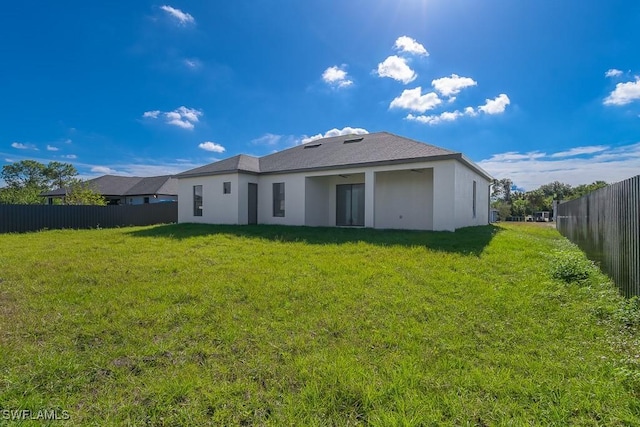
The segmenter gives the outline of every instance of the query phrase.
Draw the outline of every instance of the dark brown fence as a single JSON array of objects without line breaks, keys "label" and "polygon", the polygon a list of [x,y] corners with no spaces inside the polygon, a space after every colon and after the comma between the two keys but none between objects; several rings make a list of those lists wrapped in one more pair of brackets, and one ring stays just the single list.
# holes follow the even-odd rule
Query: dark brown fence
[{"label": "dark brown fence", "polygon": [[178,210],[176,202],[166,203],[131,205],[101,206],[68,206],[46,205],[0,205],[0,233],[36,231],[46,229],[74,229],[105,228],[138,225],[147,225],[177,222]]},{"label": "dark brown fence", "polygon": [[576,244],[586,253],[588,257],[599,264],[601,269],[611,277],[624,295],[629,296],[640,295],[640,175],[595,191],[581,198],[567,202],[558,205],[557,227],[560,233]]}]

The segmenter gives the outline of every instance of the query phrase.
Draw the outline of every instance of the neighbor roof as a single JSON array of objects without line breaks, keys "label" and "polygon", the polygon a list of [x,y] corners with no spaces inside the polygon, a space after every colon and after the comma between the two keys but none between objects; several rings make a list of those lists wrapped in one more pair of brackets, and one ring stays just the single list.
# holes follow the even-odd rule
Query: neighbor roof
[{"label": "neighbor roof", "polygon": [[[89,186],[98,193],[104,196],[123,196],[146,195],[177,195],[177,181],[169,175],[153,177],[130,177],[110,175],[106,175],[86,181]],[[67,191],[64,187],[44,193],[43,196],[65,196]]]},{"label": "neighbor roof", "polygon": [[259,158],[243,155],[236,156],[178,174],[175,178],[181,178],[235,172],[245,172],[265,174],[314,170],[339,169],[355,166],[371,166],[375,165],[453,159],[457,159],[489,179],[492,179],[486,172],[467,159],[460,153],[385,132],[371,134],[339,136],[320,139]]}]

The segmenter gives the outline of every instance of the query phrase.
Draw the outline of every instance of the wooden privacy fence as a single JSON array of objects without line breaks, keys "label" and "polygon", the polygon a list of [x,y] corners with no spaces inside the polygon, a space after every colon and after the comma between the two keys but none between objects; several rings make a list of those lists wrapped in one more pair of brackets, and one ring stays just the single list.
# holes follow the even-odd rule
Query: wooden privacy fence
[{"label": "wooden privacy fence", "polygon": [[74,229],[105,228],[138,225],[137,226],[177,222],[178,214],[177,202],[170,203],[164,203],[133,205],[95,206],[45,205],[0,205],[0,233],[36,231],[46,229]]},{"label": "wooden privacy fence", "polygon": [[557,228],[562,234],[581,248],[590,259],[599,263],[601,269],[611,277],[625,296],[640,295],[640,175],[595,191],[581,198],[563,203],[558,205]]}]

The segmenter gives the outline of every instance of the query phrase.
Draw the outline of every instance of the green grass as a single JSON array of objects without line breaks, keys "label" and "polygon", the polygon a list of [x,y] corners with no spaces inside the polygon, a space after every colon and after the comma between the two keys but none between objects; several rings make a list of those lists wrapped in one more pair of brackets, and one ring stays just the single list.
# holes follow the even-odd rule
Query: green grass
[{"label": "green grass", "polygon": [[225,226],[184,225],[0,235],[0,410],[67,410],[71,419],[54,425],[551,425],[640,425],[639,308],[637,300],[625,301],[583,255],[553,229],[527,225],[510,225],[469,228],[453,233],[413,232],[259,226]]}]

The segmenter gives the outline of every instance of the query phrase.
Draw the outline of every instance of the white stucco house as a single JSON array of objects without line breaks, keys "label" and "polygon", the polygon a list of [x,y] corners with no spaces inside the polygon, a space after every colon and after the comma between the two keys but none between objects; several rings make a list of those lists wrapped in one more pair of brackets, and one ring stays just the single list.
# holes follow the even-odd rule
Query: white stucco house
[{"label": "white stucco house", "polygon": [[280,224],[284,225],[368,227],[382,229],[453,230],[463,227],[489,224],[491,176],[459,152],[455,152],[385,132],[360,135],[339,136],[321,139],[258,158],[246,155],[239,155],[178,174],[178,222],[183,223],[237,224]]}]

